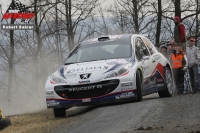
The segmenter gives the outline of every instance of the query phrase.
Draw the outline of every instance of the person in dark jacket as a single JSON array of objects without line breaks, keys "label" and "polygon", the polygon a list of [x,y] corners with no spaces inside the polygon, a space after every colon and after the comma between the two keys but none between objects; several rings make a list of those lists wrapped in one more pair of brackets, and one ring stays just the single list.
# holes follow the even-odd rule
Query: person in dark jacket
[{"label": "person in dark jacket", "polygon": [[181,22],[179,17],[177,16],[175,16],[174,19],[175,26],[174,29],[174,40],[170,41],[173,43],[180,43],[182,46],[182,48],[185,52],[186,48],[186,34],[185,27]]},{"label": "person in dark jacket", "polygon": [[182,49],[182,45],[179,43],[180,44],[176,44],[174,47],[175,50],[172,52],[170,60],[172,66],[174,77],[175,82],[177,89],[177,94],[183,94],[184,88],[184,77],[185,71],[186,71],[188,67],[187,58],[183,51],[180,49]]}]

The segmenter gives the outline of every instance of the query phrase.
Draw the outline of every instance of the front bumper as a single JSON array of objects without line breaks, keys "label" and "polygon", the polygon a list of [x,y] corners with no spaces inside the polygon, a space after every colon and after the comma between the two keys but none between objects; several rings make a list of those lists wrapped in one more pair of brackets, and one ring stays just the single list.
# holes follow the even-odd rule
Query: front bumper
[{"label": "front bumper", "polygon": [[76,106],[82,106],[91,105],[95,105],[105,103],[109,103],[116,102],[124,100],[136,99],[137,97],[137,91],[136,89],[132,89],[132,90],[125,91],[114,93],[107,94],[103,96],[95,97],[91,98],[75,99],[68,99],[64,98],[60,99],[52,98],[46,98],[47,108],[64,108]]},{"label": "front bumper", "polygon": [[96,83],[75,85],[69,86],[71,85],[65,85],[55,86],[54,89],[55,93],[60,97],[62,98],[73,99],[80,99],[96,97],[103,96],[112,92],[118,87],[120,81],[118,80],[120,79],[116,79],[112,80],[103,81]]}]

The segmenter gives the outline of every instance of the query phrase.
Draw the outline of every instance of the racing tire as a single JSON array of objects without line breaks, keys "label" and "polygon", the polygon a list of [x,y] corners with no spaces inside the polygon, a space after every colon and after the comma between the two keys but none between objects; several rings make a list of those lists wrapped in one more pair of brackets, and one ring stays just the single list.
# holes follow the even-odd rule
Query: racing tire
[{"label": "racing tire", "polygon": [[66,115],[66,109],[64,108],[54,108],[54,116],[57,117],[65,117]]},{"label": "racing tire", "polygon": [[173,86],[173,82],[172,73],[168,67],[166,67],[165,72],[165,77],[166,85],[166,89],[158,92],[159,96],[162,98],[167,97],[171,97],[173,92],[173,88],[172,90]]},{"label": "racing tire", "polygon": [[137,93],[137,97],[136,101],[138,102],[142,101],[142,85],[141,78],[141,74],[139,70],[137,70],[136,75],[136,81]]},{"label": "racing tire", "polygon": [[0,120],[0,130],[1,130],[9,126],[10,124],[11,126],[11,122],[9,118],[5,118],[5,119]]}]

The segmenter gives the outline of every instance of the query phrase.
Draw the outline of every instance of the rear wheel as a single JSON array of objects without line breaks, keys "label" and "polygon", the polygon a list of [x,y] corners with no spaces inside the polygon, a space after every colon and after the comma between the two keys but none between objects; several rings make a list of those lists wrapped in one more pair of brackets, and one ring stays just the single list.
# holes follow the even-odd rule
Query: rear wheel
[{"label": "rear wheel", "polygon": [[137,70],[136,75],[136,80],[137,94],[137,101],[136,99],[137,102],[142,101],[142,83],[141,74],[139,70]]},{"label": "rear wheel", "polygon": [[166,85],[166,89],[162,91],[159,91],[158,93],[161,98],[164,97],[171,97],[173,92],[173,83],[172,74],[169,68],[167,67],[166,66],[165,73],[165,77]]},{"label": "rear wheel", "polygon": [[57,117],[65,117],[66,115],[66,109],[64,108],[54,108],[54,116]]}]

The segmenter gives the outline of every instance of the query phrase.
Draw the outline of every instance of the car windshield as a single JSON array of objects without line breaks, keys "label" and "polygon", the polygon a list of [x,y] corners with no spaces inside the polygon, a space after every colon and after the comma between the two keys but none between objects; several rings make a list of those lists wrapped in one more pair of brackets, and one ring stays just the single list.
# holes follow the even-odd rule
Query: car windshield
[{"label": "car windshield", "polygon": [[115,41],[97,42],[98,43],[80,45],[75,48],[71,54],[70,52],[70,54],[65,61],[65,64],[77,63],[93,61],[99,60],[103,60],[121,58],[126,58],[131,57],[132,54],[131,49],[132,49],[130,40],[123,40],[119,41]]}]

